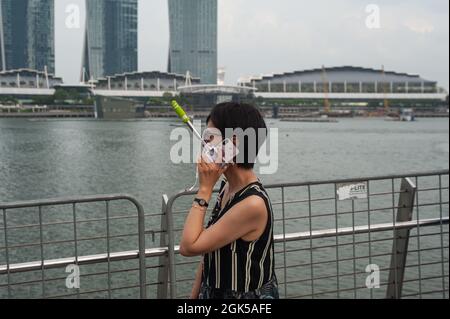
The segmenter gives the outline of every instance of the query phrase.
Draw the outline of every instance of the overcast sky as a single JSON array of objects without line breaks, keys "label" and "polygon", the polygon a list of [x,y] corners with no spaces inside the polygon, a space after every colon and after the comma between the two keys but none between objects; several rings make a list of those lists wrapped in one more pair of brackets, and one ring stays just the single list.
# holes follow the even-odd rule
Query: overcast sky
[{"label": "overcast sky", "polygon": [[[427,79],[438,81],[445,89],[449,89],[449,0],[340,0],[219,0],[219,66],[226,67],[226,82],[234,85],[240,76],[285,72],[327,66],[351,65],[378,68],[385,64],[386,70],[419,74]],[[69,83],[78,82],[81,67],[84,15],[84,0],[56,0],[56,73]],[[167,0],[139,0],[139,71],[166,70],[169,38]],[[66,23],[67,15],[66,10],[70,4],[79,5],[82,13],[80,28],[67,28]],[[374,11],[365,12],[369,4],[376,4],[380,10],[380,28],[368,28],[366,23],[368,16],[374,17]],[[372,23],[377,23],[372,19],[368,20]]]}]

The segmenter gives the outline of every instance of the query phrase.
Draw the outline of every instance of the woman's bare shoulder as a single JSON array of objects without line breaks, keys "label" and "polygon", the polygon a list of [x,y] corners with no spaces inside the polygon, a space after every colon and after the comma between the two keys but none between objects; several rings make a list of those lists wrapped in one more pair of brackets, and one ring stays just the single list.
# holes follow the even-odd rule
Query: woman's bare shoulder
[{"label": "woman's bare shoulder", "polygon": [[237,206],[239,206],[239,210],[244,211],[246,216],[246,218],[255,219],[259,219],[264,217],[267,215],[267,211],[265,202],[260,196],[256,195],[250,195],[240,202]]}]

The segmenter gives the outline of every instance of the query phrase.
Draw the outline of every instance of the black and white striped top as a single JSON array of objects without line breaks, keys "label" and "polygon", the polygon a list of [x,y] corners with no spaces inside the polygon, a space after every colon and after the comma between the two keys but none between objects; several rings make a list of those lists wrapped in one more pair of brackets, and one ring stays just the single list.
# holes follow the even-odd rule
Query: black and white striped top
[{"label": "black and white striped top", "polygon": [[223,180],[217,202],[207,228],[214,224],[223,216],[235,205],[246,198],[255,195],[261,197],[265,202],[268,214],[268,219],[265,230],[258,240],[251,242],[247,242],[240,239],[218,250],[204,255],[203,283],[214,289],[228,290],[240,292],[246,292],[253,291],[260,288],[273,278],[274,274],[274,253],[273,230],[273,213],[271,203],[266,191],[260,182],[254,182],[235,194],[235,195],[225,206],[221,211],[221,202],[223,195],[226,182]]}]

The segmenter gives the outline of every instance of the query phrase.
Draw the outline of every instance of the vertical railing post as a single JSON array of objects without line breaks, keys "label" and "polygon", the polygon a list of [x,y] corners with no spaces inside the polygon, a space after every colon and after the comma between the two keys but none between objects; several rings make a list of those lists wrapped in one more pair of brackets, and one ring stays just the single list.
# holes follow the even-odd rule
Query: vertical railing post
[{"label": "vertical railing post", "polygon": [[172,197],[167,203],[166,214],[165,213],[167,227],[168,249],[169,279],[170,277],[169,287],[170,285],[170,294],[169,292],[170,299],[176,299],[177,297],[176,279],[175,260],[175,234],[173,217],[172,208],[174,201],[177,198]]},{"label": "vertical railing post", "polygon": [[[163,255],[165,256],[160,256],[158,264],[160,266],[158,272],[157,299],[167,299],[168,297],[168,254]],[[161,224],[160,231],[161,229],[160,239],[160,243],[159,247],[167,247],[167,242],[166,238],[167,234],[167,205],[168,199],[167,195],[162,195],[162,207]]]},{"label": "vertical railing post", "polygon": [[[391,299],[400,299],[402,295],[402,289],[408,248],[410,229],[406,229],[394,230],[394,239],[391,258],[389,278],[386,298]],[[408,178],[402,179],[396,222],[406,222],[412,220],[413,208],[417,189],[415,184]]]},{"label": "vertical railing post", "polygon": [[139,259],[139,269],[140,291],[140,299],[146,299],[147,297],[146,270],[147,272],[146,263],[146,251],[145,234],[146,234],[145,227],[145,215],[143,207],[140,203],[133,199],[128,198],[128,200],[132,201],[137,208],[138,216],[138,231],[139,237],[138,241]]}]

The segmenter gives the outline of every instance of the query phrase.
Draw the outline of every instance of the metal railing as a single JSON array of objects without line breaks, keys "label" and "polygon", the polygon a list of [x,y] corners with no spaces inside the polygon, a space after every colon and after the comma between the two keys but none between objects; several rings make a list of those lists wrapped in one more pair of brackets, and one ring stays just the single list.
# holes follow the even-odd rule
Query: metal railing
[{"label": "metal railing", "polygon": [[[449,170],[431,172],[337,180],[267,185],[274,212],[276,269],[281,298],[448,298],[448,222],[448,188]],[[137,200],[128,195],[118,195],[0,204],[0,298],[122,298],[127,297],[184,298],[189,296],[199,258],[185,258],[179,254],[178,243],[186,215],[195,192],[181,192],[173,197],[163,196],[161,214],[146,214]],[[341,200],[337,193],[341,185],[363,183],[366,187],[365,198]],[[80,266],[81,288],[67,288],[67,275],[65,267],[71,265]],[[159,244],[151,249],[146,241],[148,235],[154,240],[159,235]],[[136,213],[125,214],[130,205]],[[94,207],[82,207],[90,203]],[[145,230],[146,225],[154,230]],[[159,221],[159,229],[154,225]]]},{"label": "metal railing", "polygon": [[[142,205],[134,198],[128,195],[106,195],[104,196],[91,196],[76,198],[55,199],[42,201],[29,201],[5,204],[0,204],[0,210],[3,216],[0,228],[3,235],[3,242],[0,242],[0,252],[4,252],[5,265],[0,265],[0,276],[6,276],[6,282],[0,282],[0,289],[6,288],[7,292],[6,296],[0,292],[0,297],[28,297],[57,298],[78,296],[106,292],[110,299],[113,291],[124,289],[139,288],[140,298],[146,298],[146,280],[144,212]],[[83,276],[88,277],[107,275],[105,288],[96,287],[89,291],[81,292],[78,288],[74,294],[65,283],[68,276],[46,277],[46,271],[53,269],[63,269],[70,265],[80,266],[106,264],[106,270],[92,272]],[[139,260],[139,279],[137,285],[112,287],[112,275],[130,271],[130,269],[120,270],[112,270],[113,263],[133,259]],[[137,227],[138,233],[112,234],[112,221],[121,222],[133,218],[137,219]],[[123,252],[113,252],[111,248],[111,240],[123,238],[137,237],[136,250]],[[101,216],[80,218],[80,212],[76,209],[83,204],[100,203],[104,204],[105,215]],[[111,202],[125,201],[131,203],[136,211],[136,215],[116,216],[111,216]],[[105,252],[89,255],[82,255],[82,247],[81,243],[97,242],[105,239]],[[53,253],[60,252],[61,245],[66,245],[65,250],[74,257],[46,259],[45,255],[47,248],[53,246]],[[49,233],[52,227],[64,227],[69,226],[71,233],[67,228],[63,229],[68,237],[55,240]],[[33,273],[37,271],[41,274],[35,278],[30,279],[20,278],[17,283],[12,280],[13,274]],[[64,293],[47,292],[50,282],[60,282],[59,287],[67,288]],[[35,255],[36,251],[40,260],[14,263],[13,258],[26,260],[31,257],[25,254]],[[52,212],[45,212],[45,208],[58,208],[55,218],[48,217]],[[25,292],[13,294],[14,287],[26,286]],[[31,286],[40,284],[40,292],[30,293]],[[36,209],[32,212],[28,211],[21,211],[27,217],[18,218],[19,210],[30,209]],[[98,223],[104,223],[103,235],[98,234],[100,229]],[[88,225],[90,229],[86,232],[81,225]],[[37,221],[30,215],[37,212]],[[148,251],[149,256],[156,252]],[[90,233],[84,236],[79,233]],[[83,215],[93,215],[88,212]],[[49,218],[48,222],[43,219]],[[36,234],[32,234],[34,229]]]},{"label": "metal railing", "polygon": [[[448,285],[448,170],[443,171],[337,180],[265,185],[271,198],[275,213],[276,273],[280,280],[280,295],[285,298],[397,298],[429,295],[447,297]],[[180,192],[169,199],[163,198],[163,209],[166,218],[169,261],[169,298],[187,298],[189,294],[198,260],[186,259],[179,255],[179,247],[175,245],[179,240],[184,220],[195,192]],[[339,184],[366,183],[367,199],[361,199],[340,201],[337,194]],[[367,289],[366,281],[370,274],[365,270],[372,265],[376,266],[381,279],[377,289]],[[176,202],[186,199],[180,208],[175,208]],[[410,274],[418,273],[414,278],[404,277]],[[180,285],[182,292],[178,294]]]}]

